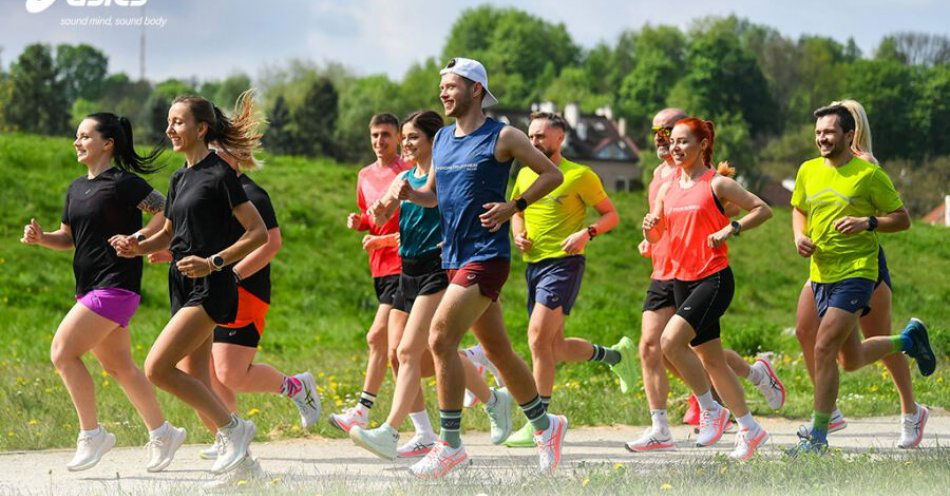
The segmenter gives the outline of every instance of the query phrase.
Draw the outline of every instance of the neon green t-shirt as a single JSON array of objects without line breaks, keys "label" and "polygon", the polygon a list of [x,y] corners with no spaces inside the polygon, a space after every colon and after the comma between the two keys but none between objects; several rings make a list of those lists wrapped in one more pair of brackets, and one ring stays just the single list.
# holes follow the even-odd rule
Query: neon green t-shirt
[{"label": "neon green t-shirt", "polygon": [[[588,167],[562,159],[559,167],[563,175],[563,183],[548,195],[531,205],[524,211],[525,225],[527,237],[533,241],[532,248],[523,254],[524,261],[530,263],[548,259],[569,256],[561,248],[561,243],[570,235],[580,230],[584,225],[587,207],[594,206],[608,197],[598,176]],[[538,175],[528,167],[522,167],[518,174],[512,193],[512,198],[519,196],[537,179]]]},{"label": "neon green t-shirt", "polygon": [[830,283],[852,278],[878,279],[878,243],[877,233],[866,231],[851,235],[841,234],[834,229],[835,221],[847,216],[866,217],[881,212],[892,212],[902,207],[902,202],[891,181],[883,169],[855,156],[850,162],[837,168],[826,164],[823,158],[816,158],[802,163],[798,172],[791,201],[791,205],[807,214],[806,234],[817,246],[810,263],[810,280],[819,283]]}]

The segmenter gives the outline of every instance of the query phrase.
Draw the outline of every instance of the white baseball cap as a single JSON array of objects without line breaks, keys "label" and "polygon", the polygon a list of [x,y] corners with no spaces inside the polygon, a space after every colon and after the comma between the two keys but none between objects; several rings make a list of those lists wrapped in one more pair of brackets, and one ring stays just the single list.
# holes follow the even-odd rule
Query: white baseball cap
[{"label": "white baseball cap", "polygon": [[466,58],[457,57],[450,60],[440,72],[441,76],[449,73],[453,73],[475,82],[480,83],[484,89],[485,93],[482,103],[482,108],[486,108],[498,103],[497,99],[490,91],[488,87],[488,82],[487,73],[483,65],[479,62],[475,60]]}]

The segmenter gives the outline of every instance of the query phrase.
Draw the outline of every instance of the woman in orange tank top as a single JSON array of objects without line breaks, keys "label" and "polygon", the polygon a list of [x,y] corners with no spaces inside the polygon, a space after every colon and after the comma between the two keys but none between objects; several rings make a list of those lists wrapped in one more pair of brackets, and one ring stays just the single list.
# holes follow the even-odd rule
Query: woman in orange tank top
[{"label": "woman in orange tank top", "polygon": [[[665,235],[674,279],[674,295],[677,311],[664,328],[661,345],[664,355],[678,370],[699,401],[702,411],[697,446],[711,446],[721,438],[729,419],[730,411],[712,399],[707,373],[720,396],[733,412],[740,425],[731,457],[741,460],[749,459],[769,435],[751,416],[737,377],[727,364],[721,342],[719,320],[731,302],[734,291],[734,281],[728,258],[726,239],[759,225],[771,217],[771,210],[763,201],[730,178],[720,175],[711,168],[714,138],[713,123],[693,118],[678,121],[672,132],[672,154],[675,164],[682,169],[678,178],[662,186],[650,213],[643,220],[644,237],[653,244]],[[725,201],[749,212],[739,220],[730,222],[723,209]]]}]

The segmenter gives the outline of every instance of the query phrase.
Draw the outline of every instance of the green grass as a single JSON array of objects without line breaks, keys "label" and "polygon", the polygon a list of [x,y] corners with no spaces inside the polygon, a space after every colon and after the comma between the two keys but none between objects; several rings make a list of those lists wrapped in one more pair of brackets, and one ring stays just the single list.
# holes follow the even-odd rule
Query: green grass
[{"label": "green grass", "polygon": [[[359,235],[345,229],[345,214],[353,208],[357,168],[319,160],[271,157],[266,168],[253,176],[271,194],[283,232],[284,248],[274,263],[274,302],[258,358],[292,374],[309,368],[316,374],[328,412],[350,405],[361,388],[365,346],[364,335],[373,318],[375,300]],[[48,359],[50,341],[59,321],[73,303],[71,255],[19,244],[22,227],[33,216],[49,231],[58,223],[64,192],[72,179],[84,173],[67,140],[18,135],[0,136],[0,238],[0,307],[5,324],[0,352],[0,450],[72,446],[78,423],[67,394]],[[811,391],[792,329],[798,292],[807,274],[805,261],[796,255],[792,246],[789,212],[777,208],[774,220],[730,243],[731,258],[737,279],[737,295],[724,320],[723,341],[747,357],[761,351],[776,351],[778,370],[789,388],[789,401],[781,415],[803,417],[810,411]],[[625,335],[639,337],[640,310],[650,271],[649,262],[635,253],[645,202],[642,193],[613,194],[623,221],[617,230],[592,242],[582,294],[567,324],[567,332],[609,346]],[[912,315],[929,321],[935,346],[944,358],[950,351],[950,282],[950,254],[946,229],[916,224],[910,232],[883,236],[895,285],[894,322],[898,327]],[[645,424],[649,417],[642,390],[620,398],[614,377],[600,365],[583,363],[560,366],[553,408],[570,416],[573,425],[618,423]],[[871,367],[843,377],[841,406],[847,415],[898,414],[897,394],[882,367]],[[168,317],[166,267],[146,266],[142,306],[132,322],[134,357],[140,364]],[[144,444],[147,434],[114,380],[103,375],[95,360],[87,361],[96,378],[101,421],[118,435],[120,445]],[[303,435],[291,402],[275,395],[244,395],[240,401],[240,412],[255,419],[261,440]],[[516,259],[503,298],[507,326],[518,351],[527,358],[524,265]],[[941,367],[935,376],[924,380],[914,371],[915,389],[922,403],[948,407],[950,373]],[[208,439],[190,408],[162,392],[159,398],[170,421],[189,428],[191,442]],[[149,180],[160,190],[166,190],[169,175],[183,160],[169,152],[164,159],[170,166]],[[390,403],[391,382],[386,381],[372,419],[381,422]],[[465,428],[487,429],[487,421],[479,411],[465,415]],[[674,380],[672,410],[681,413],[686,389]],[[756,414],[770,413],[761,398],[749,388],[750,402]],[[323,420],[314,433],[340,438]]]}]

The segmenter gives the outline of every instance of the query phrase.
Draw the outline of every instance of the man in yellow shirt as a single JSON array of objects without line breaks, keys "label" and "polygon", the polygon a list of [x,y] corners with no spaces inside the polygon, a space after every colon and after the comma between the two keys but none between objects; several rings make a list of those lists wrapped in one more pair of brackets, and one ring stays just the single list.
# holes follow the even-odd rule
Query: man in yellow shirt
[{"label": "man in yellow shirt", "polygon": [[[592,239],[613,229],[619,223],[619,217],[598,176],[589,168],[564,159],[561,154],[561,148],[568,126],[562,117],[552,113],[533,113],[527,134],[533,145],[558,166],[564,177],[563,183],[551,193],[512,217],[511,224],[515,243],[527,263],[528,309],[530,319],[528,330],[534,376],[544,406],[549,405],[554,383],[556,362],[595,361],[607,364],[620,378],[624,390],[635,381],[637,365],[635,361],[636,347],[626,336],[614,347],[604,347],[579,338],[564,338],[564,322],[576,299],[585,267],[584,248]],[[528,168],[521,168],[511,195],[515,199],[535,181],[538,175]],[[505,446],[533,446],[530,423],[512,435]],[[584,225],[588,207],[595,208],[601,217],[591,226]]]}]

